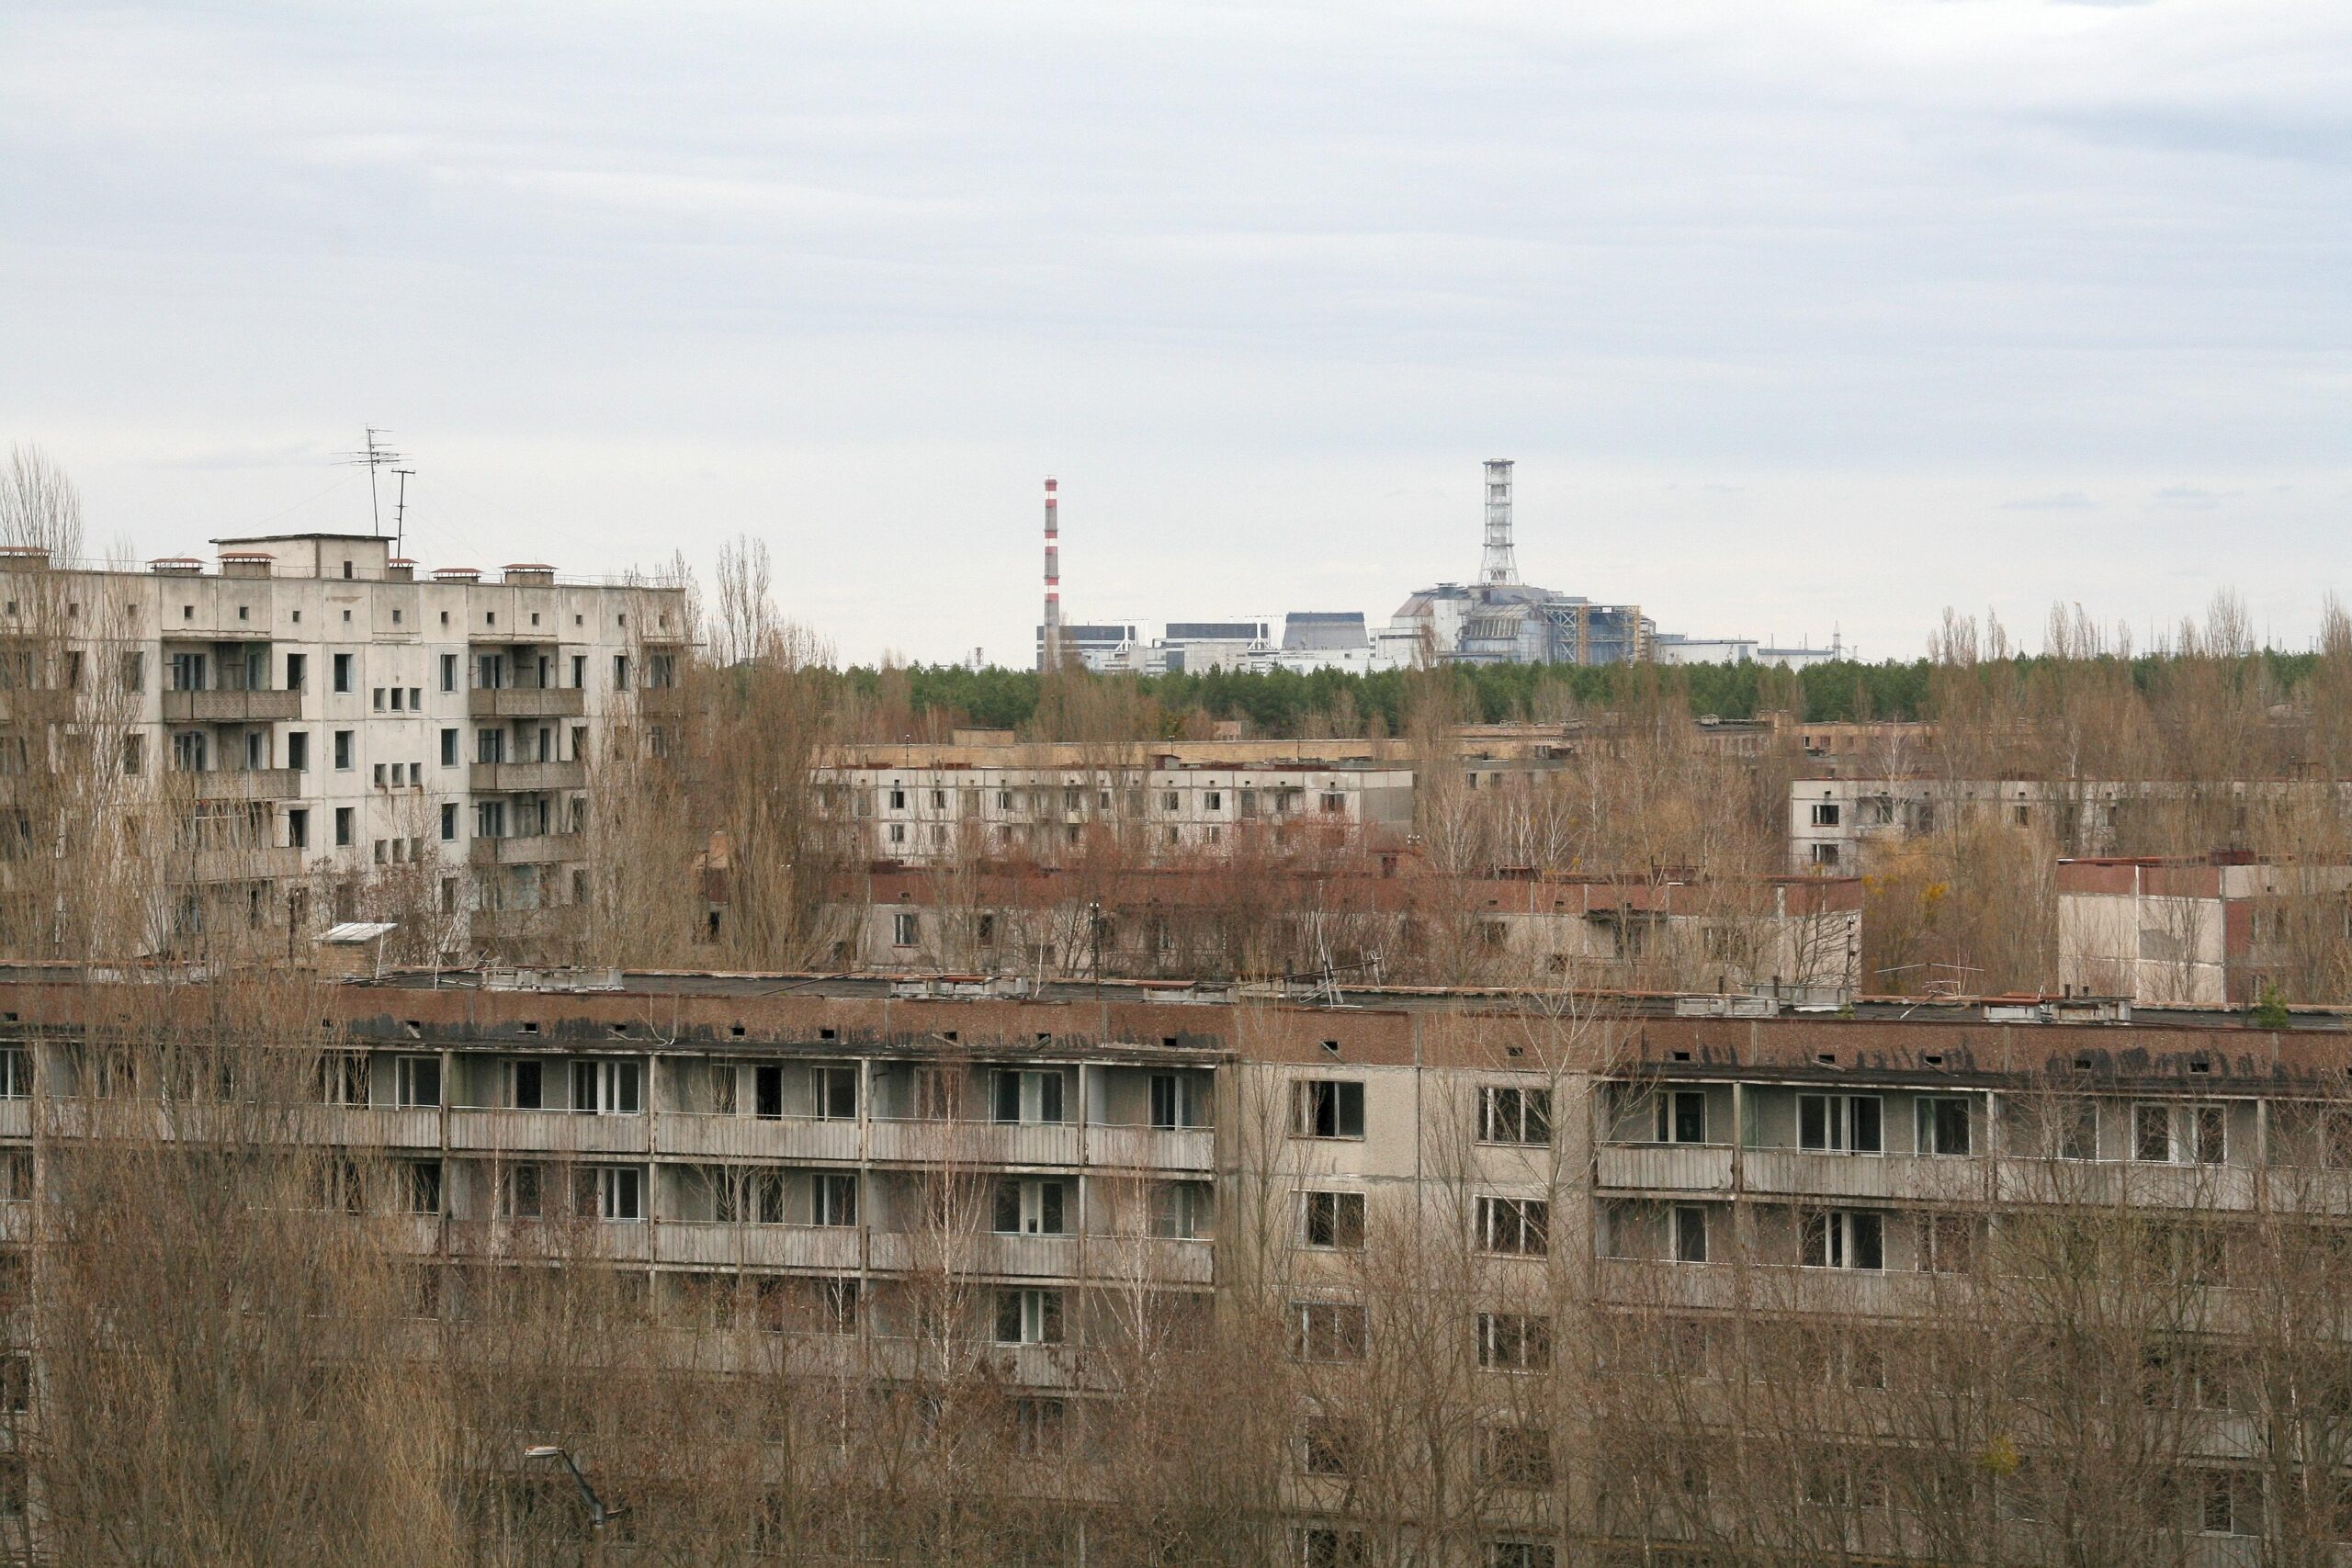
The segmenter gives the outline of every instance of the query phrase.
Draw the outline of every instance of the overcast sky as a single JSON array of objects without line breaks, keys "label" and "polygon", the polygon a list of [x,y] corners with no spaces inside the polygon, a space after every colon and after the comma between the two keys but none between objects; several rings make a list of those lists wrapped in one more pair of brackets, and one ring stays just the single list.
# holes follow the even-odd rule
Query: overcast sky
[{"label": "overcast sky", "polygon": [[368,526],[366,479],[331,461],[376,423],[413,459],[411,551],[430,566],[540,558],[588,574],[685,556],[704,571],[737,533],[770,541],[785,610],[854,659],[1027,660],[1037,608],[1040,479],[1060,477],[1069,614],[1159,619],[1358,607],[1383,620],[1410,588],[1476,570],[1481,458],[1518,459],[1518,557],[1526,580],[1648,609],[1666,631],[1855,640],[1867,657],[1916,656],[1942,606],[1995,607],[2034,643],[2053,599],[2147,632],[2234,585],[2280,645],[2308,643],[2324,591],[2352,588],[2352,7],[2342,1],[1728,0],[1719,4],[898,5],[108,5],[0,0],[0,441],[38,441],[80,479],[96,542],[162,555],[239,530]]}]

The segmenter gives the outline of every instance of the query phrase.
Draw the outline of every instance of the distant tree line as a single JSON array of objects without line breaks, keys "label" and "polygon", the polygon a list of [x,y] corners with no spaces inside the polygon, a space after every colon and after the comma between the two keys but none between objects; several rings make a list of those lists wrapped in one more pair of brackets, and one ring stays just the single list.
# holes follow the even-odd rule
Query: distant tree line
[{"label": "distant tree line", "polygon": [[[1813,723],[1939,717],[1934,676],[1939,662],[1924,658],[1909,661],[1832,661],[1797,671],[1756,663],[1664,666],[1456,665],[1431,671],[1210,672],[1083,677],[1106,687],[1126,688],[1126,702],[1177,734],[1186,718],[1245,721],[1251,735],[1281,739],[1340,733],[1333,722],[1353,718],[1352,733],[1400,733],[1432,679],[1453,686],[1453,705],[1471,722],[1554,721],[1648,705],[1663,695],[1676,698],[1692,714],[1739,721],[1777,710]],[[841,672],[853,707],[887,722],[895,714],[926,735],[953,725],[1031,730],[1039,717],[1048,682],[1037,671],[918,665],[847,668]],[[2305,684],[2318,656],[2266,649],[2240,655],[2235,676],[2254,687],[2287,694]],[[2014,654],[1977,665],[1983,678],[2030,685],[2061,663],[2080,667],[2079,657]],[[2098,658],[2144,696],[2160,688],[2180,655],[2164,653]]]}]

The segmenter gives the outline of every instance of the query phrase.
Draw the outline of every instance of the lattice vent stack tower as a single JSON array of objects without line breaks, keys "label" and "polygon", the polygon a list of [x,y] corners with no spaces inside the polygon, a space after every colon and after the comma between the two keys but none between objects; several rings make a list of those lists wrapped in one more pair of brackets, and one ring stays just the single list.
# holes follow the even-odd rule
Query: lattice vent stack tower
[{"label": "lattice vent stack tower", "polygon": [[1518,583],[1512,534],[1512,459],[1496,459],[1485,461],[1485,539],[1479,581],[1490,585]]}]

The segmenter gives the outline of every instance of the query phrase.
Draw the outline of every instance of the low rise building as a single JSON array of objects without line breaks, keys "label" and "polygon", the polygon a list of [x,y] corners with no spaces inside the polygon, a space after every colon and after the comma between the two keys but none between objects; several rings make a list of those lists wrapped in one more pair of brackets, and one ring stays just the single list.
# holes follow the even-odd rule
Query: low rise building
[{"label": "low rise building", "polygon": [[1316,976],[1329,971],[1409,983],[1432,980],[1653,990],[1771,991],[1835,1003],[1851,998],[1859,976],[1862,898],[1860,879],[1794,876],[1740,883],[1677,876],[1542,875],[1510,871],[1461,878],[1432,874],[1412,852],[1242,858],[1223,866],[983,864],[944,874],[886,863],[843,880],[844,924],[859,933],[842,960],[867,970],[1225,979]]},{"label": "low rise building", "polygon": [[1340,760],[1310,764],[1265,760],[1225,765],[1103,748],[1089,759],[1085,748],[1069,748],[1043,764],[990,763],[911,767],[837,762],[820,773],[820,798],[852,854],[870,859],[937,865],[960,859],[1015,857],[1048,862],[1079,856],[1093,842],[1112,842],[1137,863],[1159,858],[1225,853],[1256,835],[1308,832],[1347,838],[1401,836],[1411,829],[1412,772]]},{"label": "low rise building", "polygon": [[[1789,842],[1792,867],[1857,868],[1867,847],[1962,828],[2000,824],[2048,834],[2064,854],[2101,858],[2128,853],[2143,840],[2240,846],[2273,834],[2302,839],[2339,837],[2352,822],[2352,780],[2222,780],[1973,779],[1914,773],[1901,759],[1933,739],[1896,735],[1858,738],[1851,762],[1790,784]],[[1891,756],[1902,771],[1872,773],[1874,751],[1881,768]],[[1806,727],[1808,751],[1815,739],[1830,737],[1825,727]]]}]

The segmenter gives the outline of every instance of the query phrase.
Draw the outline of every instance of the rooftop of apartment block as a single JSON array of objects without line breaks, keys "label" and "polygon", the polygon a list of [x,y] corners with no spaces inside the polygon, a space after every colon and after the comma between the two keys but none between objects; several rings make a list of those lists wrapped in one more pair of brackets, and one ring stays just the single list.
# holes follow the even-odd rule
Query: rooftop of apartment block
[{"label": "rooftop of apartment block", "polygon": [[[2021,1078],[2085,1089],[2330,1096],[2352,1093],[2346,1010],[2294,1009],[2289,1029],[2255,1028],[2243,1011],[2188,1007],[2139,1007],[2106,997],[1860,998],[1841,1006],[1804,1006],[1768,997],[1124,980],[1043,981],[1002,976],[402,969],[322,985],[321,1023],[356,1042],[397,1049],[403,1042],[507,1051],[854,1054],[1270,1062],[1324,1067],[1432,1066],[1506,1071],[1591,1071],[1645,1077],[2008,1084]],[[203,975],[185,970],[102,974],[18,964],[0,968],[0,1030],[75,1032],[128,1016],[140,982],[179,979],[162,1005],[198,1020],[210,1004]]]}]

